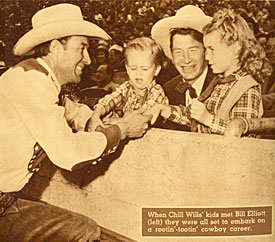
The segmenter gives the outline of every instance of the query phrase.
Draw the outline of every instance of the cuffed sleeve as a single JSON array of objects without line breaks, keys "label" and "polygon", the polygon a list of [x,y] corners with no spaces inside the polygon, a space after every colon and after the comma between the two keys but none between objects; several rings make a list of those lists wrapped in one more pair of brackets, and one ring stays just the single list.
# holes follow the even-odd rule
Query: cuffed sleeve
[{"label": "cuffed sleeve", "polygon": [[176,123],[186,125],[190,125],[190,121],[187,116],[187,108],[183,106],[174,106],[170,105],[171,113],[169,117],[168,116],[168,120],[172,121]]},{"label": "cuffed sleeve", "polygon": [[95,165],[102,160],[102,158],[111,153],[115,152],[120,142],[121,137],[121,133],[120,128],[116,125],[111,125],[110,127],[104,128],[100,126],[97,127],[95,131],[103,133],[106,136],[107,140],[107,144],[105,149],[100,157],[96,159],[79,163],[72,167],[72,170],[75,170],[80,168],[89,164]]}]

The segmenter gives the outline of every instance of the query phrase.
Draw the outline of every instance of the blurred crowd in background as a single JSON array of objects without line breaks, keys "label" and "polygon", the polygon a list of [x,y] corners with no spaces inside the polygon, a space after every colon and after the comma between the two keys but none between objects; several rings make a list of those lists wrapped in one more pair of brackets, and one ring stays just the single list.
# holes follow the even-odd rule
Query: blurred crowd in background
[{"label": "blurred crowd in background", "polygon": [[[18,61],[12,54],[12,49],[17,40],[25,33],[31,29],[31,18],[35,12],[43,8],[54,4],[67,2],[80,6],[84,15],[86,20],[93,22],[101,27],[112,37],[112,41],[108,42],[95,40],[91,40],[90,53],[92,60],[92,64],[84,71],[83,80],[78,88],[86,88],[90,86],[95,86],[101,88],[107,87],[111,89],[118,85],[126,79],[124,63],[123,48],[128,41],[139,36],[150,36],[151,28],[157,21],[163,18],[175,15],[177,10],[187,4],[192,4],[201,8],[207,15],[212,16],[219,7],[234,8],[248,22],[256,37],[265,48],[269,57],[274,65],[274,46],[266,45],[269,37],[274,37],[275,17],[275,2],[266,0],[260,1],[246,1],[218,0],[214,1],[208,0],[84,0],[0,0],[0,57],[1,65],[10,66],[14,64]],[[177,72],[167,57],[163,63],[163,67],[157,81],[161,84],[175,76]]]}]

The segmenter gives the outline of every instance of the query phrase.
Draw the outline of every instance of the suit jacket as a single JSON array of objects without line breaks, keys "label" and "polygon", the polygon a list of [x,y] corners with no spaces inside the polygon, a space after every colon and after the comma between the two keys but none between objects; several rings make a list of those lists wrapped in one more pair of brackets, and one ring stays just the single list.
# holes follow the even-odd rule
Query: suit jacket
[{"label": "suit jacket", "polygon": [[[168,97],[170,106],[171,105],[181,105],[185,106],[186,104],[186,100],[185,93],[182,94],[176,91],[175,89],[178,83],[182,81],[182,76],[178,75],[165,83],[163,87],[166,95]],[[183,125],[178,124],[168,120],[165,123],[162,118],[158,118],[157,123],[156,121],[155,127],[167,129],[177,130],[186,131],[190,131],[190,127]],[[202,90],[202,92],[206,89],[211,81],[215,76],[215,75],[210,67],[208,67],[208,71],[206,76]]]}]

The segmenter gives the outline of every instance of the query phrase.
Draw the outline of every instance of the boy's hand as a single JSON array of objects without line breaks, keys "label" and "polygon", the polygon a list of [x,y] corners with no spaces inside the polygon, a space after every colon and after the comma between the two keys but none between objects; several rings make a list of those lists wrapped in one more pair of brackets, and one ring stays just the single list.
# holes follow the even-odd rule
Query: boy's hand
[{"label": "boy's hand", "polygon": [[209,126],[211,125],[213,119],[213,115],[210,114],[206,108],[205,104],[195,99],[193,99],[193,103],[192,101],[190,112],[191,112],[191,117],[195,119],[201,123],[206,125]]},{"label": "boy's hand", "polygon": [[151,119],[150,122],[152,126],[156,121],[156,120],[160,114],[161,110],[161,107],[157,104],[147,110],[142,114],[146,115],[150,115],[151,117]]},{"label": "boy's hand", "polygon": [[171,110],[169,106],[170,105],[160,104],[155,104],[155,105],[146,111],[145,110],[144,115],[151,115],[152,117],[150,122],[152,126],[155,123],[159,115],[163,117],[165,119],[169,118],[170,114],[171,114]]}]

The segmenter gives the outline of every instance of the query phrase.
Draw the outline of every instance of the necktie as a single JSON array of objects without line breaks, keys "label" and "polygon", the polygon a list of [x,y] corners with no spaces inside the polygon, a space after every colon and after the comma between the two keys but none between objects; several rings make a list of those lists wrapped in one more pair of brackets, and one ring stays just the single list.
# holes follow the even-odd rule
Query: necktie
[{"label": "necktie", "polygon": [[186,82],[180,81],[175,88],[176,91],[182,94],[186,92],[188,90],[189,90],[189,94],[191,98],[197,98],[197,94],[195,89],[188,83]]},{"label": "necktie", "polygon": [[[181,81],[181,82],[178,83],[175,89],[178,92],[182,94],[189,90],[189,94],[192,99],[198,97],[196,91],[189,83]],[[196,120],[192,119],[190,115],[190,107],[187,107],[187,115],[190,120],[191,124],[191,131],[194,132],[196,131]]]}]

